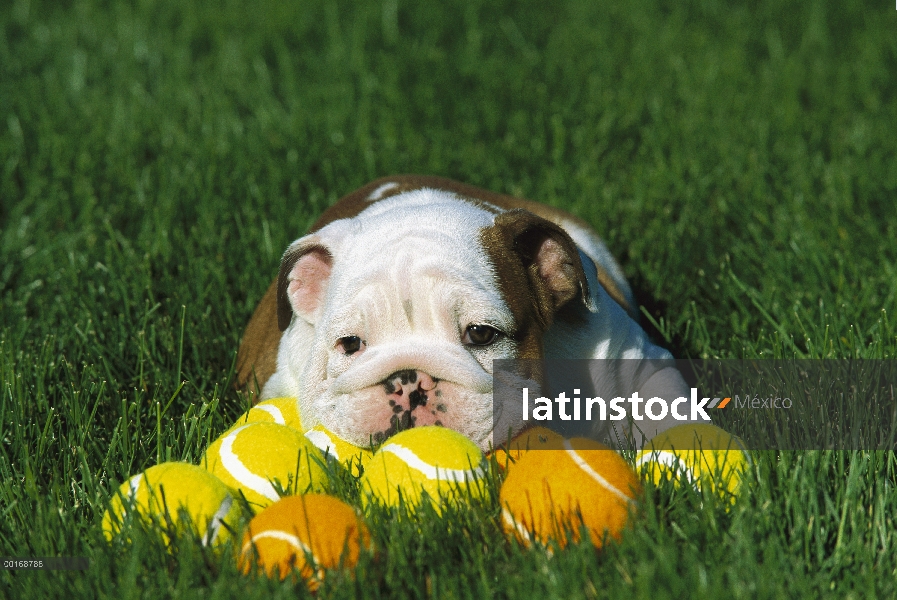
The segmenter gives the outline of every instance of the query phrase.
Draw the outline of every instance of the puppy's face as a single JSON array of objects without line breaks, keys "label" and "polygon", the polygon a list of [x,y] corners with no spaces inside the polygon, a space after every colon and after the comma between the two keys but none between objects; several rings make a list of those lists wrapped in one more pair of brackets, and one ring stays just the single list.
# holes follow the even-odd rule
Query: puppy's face
[{"label": "puppy's face", "polygon": [[442,425],[459,431],[485,449],[491,443],[493,430],[492,361],[497,358],[540,357],[542,334],[556,307],[571,297],[584,292],[585,283],[571,242],[538,220],[538,231],[524,225],[537,219],[527,212],[512,219],[443,193],[423,190],[383,201],[352,219],[337,221],[293,244],[285,256],[281,271],[282,307],[290,321],[282,343],[308,344],[309,325],[314,329],[310,348],[294,353],[307,356],[303,364],[289,365],[301,383],[301,404],[306,427],[320,423],[341,437],[358,445],[380,442],[400,430],[422,425]]}]

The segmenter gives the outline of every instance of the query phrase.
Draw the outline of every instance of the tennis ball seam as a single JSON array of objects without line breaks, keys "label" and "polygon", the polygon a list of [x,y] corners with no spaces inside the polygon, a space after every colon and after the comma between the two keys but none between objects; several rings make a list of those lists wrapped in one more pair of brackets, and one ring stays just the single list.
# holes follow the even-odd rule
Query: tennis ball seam
[{"label": "tennis ball seam", "polygon": [[564,446],[565,450],[572,459],[576,465],[600,485],[608,491],[615,495],[617,498],[626,503],[636,502],[635,500],[624,493],[614,486],[590,466],[578,453],[572,446],[569,440],[564,440]]},{"label": "tennis ball seam", "polygon": [[304,434],[315,446],[323,452],[328,453],[333,458],[338,461],[341,460],[334,442],[326,432],[319,430],[313,429],[308,431]]},{"label": "tennis ball seam", "polygon": [[277,424],[286,425],[286,420],[279,408],[275,406],[271,405],[258,405],[253,408],[262,410],[269,413]]},{"label": "tennis ball seam", "polygon": [[133,476],[129,480],[130,498],[135,499],[140,487],[141,482],[145,474],[141,473],[140,474]]},{"label": "tennis ball seam", "polygon": [[207,531],[203,538],[202,542],[204,546],[214,544],[217,539],[225,517],[230,512],[233,501],[231,494],[229,492],[222,501],[217,511],[212,516],[207,527]]},{"label": "tennis ball seam", "polygon": [[670,451],[657,451],[655,450],[638,458],[635,465],[637,469],[652,462],[668,468],[684,477],[687,483],[697,486],[699,485],[698,480],[693,471],[687,464],[686,460],[674,452]]},{"label": "tennis ball seam", "polygon": [[410,468],[417,470],[430,480],[448,481],[462,483],[481,479],[486,473],[481,461],[479,465],[470,469],[452,469],[430,465],[418,457],[412,450],[397,444],[388,444],[380,448],[380,452],[389,452],[397,457]]},{"label": "tennis ball seam", "polygon": [[502,507],[502,519],[506,525],[513,528],[526,542],[531,543],[535,541],[532,532],[527,529],[523,523],[517,521],[517,520],[507,507]]},{"label": "tennis ball seam", "polygon": [[254,535],[243,545],[242,552],[247,553],[253,544],[262,539],[274,539],[286,542],[298,550],[308,555],[314,556],[313,552],[299,537],[280,530],[265,530]]},{"label": "tennis ball seam", "polygon": [[240,485],[245,487],[272,501],[277,501],[280,497],[273,485],[265,478],[250,471],[234,452],[233,447],[238,433],[253,424],[248,424],[233,431],[223,439],[218,453],[221,463]]}]

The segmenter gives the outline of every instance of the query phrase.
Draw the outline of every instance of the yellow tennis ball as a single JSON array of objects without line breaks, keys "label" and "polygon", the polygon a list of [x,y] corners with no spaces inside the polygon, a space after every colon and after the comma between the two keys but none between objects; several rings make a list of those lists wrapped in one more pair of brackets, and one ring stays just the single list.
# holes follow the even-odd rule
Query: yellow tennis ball
[{"label": "yellow tennis ball", "polygon": [[226,485],[205,469],[194,465],[178,462],[166,462],[149,468],[144,472],[132,477],[120,486],[103,517],[102,527],[106,540],[111,540],[120,530],[128,511],[132,511],[149,524],[174,525],[177,530],[187,525],[181,517],[187,516],[193,531],[201,537],[203,545],[220,543],[230,535],[228,527],[235,527],[240,516],[239,507]]},{"label": "yellow tennis ball", "polygon": [[503,528],[527,544],[537,541],[543,544],[553,538],[562,548],[569,541],[568,537],[578,541],[581,527],[585,527],[594,546],[601,547],[606,536],[619,539],[641,490],[636,474],[618,453],[597,442],[582,438],[562,441],[559,448],[531,451],[524,454],[508,473],[500,492]]},{"label": "yellow tennis ball", "polygon": [[255,508],[267,506],[280,498],[275,483],[285,492],[302,493],[310,490],[321,491],[326,482],[326,472],[322,465],[324,458],[318,449],[300,432],[287,426],[273,423],[257,422],[247,424],[225,433],[209,446],[202,458],[202,465],[232,489],[241,491],[249,503]]},{"label": "yellow tennis ball", "polygon": [[650,441],[647,448],[639,452],[636,457],[636,468],[658,485],[664,478],[671,478],[677,486],[684,481],[698,490],[706,487],[730,503],[735,501],[746,466],[750,464],[750,459],[745,447],[740,439],[715,426],[707,424],[682,424],[658,435]]},{"label": "yellow tennis ball", "polygon": [[357,446],[337,436],[320,424],[305,433],[306,437],[327,456],[331,457],[341,463],[355,475],[358,476],[363,472],[366,465],[373,456],[373,452],[369,449]]},{"label": "yellow tennis ball", "polygon": [[230,427],[229,431],[246,424],[256,422],[269,422],[287,426],[303,432],[297,397],[282,397],[266,400],[255,405],[237,419],[234,425]]},{"label": "yellow tennis ball", "polygon": [[522,432],[508,443],[500,445],[489,454],[487,458],[494,456],[498,465],[504,469],[508,468],[519,460],[527,451],[534,450],[547,449],[553,447],[560,447],[564,439],[563,436],[545,427],[535,426]]},{"label": "yellow tennis ball", "polygon": [[251,520],[244,536],[238,564],[242,572],[248,573],[253,564],[257,564],[268,576],[283,579],[295,568],[313,591],[317,588],[323,576],[323,570],[341,567],[352,568],[357,562],[362,548],[370,548],[370,534],[366,526],[349,505],[333,497],[319,493],[285,497],[266,508]]},{"label": "yellow tennis ball", "polygon": [[460,494],[469,493],[473,497],[484,497],[486,491],[485,480],[488,470],[488,465],[482,453],[476,445],[460,433],[441,426],[425,426],[404,431],[386,440],[370,460],[361,478],[362,502],[376,501],[389,506],[397,506],[402,501],[412,507],[419,506],[424,497],[429,497],[438,512],[441,503],[455,499]]}]

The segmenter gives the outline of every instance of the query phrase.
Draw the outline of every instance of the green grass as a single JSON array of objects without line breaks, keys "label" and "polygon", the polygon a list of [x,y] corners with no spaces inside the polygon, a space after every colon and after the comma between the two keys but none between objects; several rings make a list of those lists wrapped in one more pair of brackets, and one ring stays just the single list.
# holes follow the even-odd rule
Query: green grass
[{"label": "green grass", "polygon": [[[888,3],[760,2],[481,2],[408,3],[231,1],[49,2],[11,0],[0,7],[0,557],[89,556],[88,572],[0,571],[0,597],[212,597],[270,598],[302,596],[302,587],[240,576],[229,557],[209,554],[185,539],[171,555],[154,538],[137,536],[132,547],[104,543],[98,521],[121,480],[163,459],[192,460],[244,409],[231,386],[238,336],[275,271],[280,252],[333,200],[375,177],[402,172],[439,174],[565,207],[593,223],[625,266],[651,334],[681,357],[893,358],[897,351],[897,14]],[[647,490],[631,532],[599,554],[582,545],[551,555],[503,541],[493,501],[461,511],[447,519],[381,519],[371,524],[380,553],[365,557],[354,578],[337,574],[321,589],[320,597],[514,597],[626,598],[882,597],[897,596],[897,466],[893,453],[763,452],[747,476],[747,490],[733,510],[669,486]],[[352,485],[340,485],[335,493],[352,498]]]}]

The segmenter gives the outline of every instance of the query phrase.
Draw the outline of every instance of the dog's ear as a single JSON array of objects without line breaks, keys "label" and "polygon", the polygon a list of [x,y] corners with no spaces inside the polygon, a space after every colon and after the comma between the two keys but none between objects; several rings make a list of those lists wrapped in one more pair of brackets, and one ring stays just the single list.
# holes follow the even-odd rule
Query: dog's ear
[{"label": "dog's ear", "polygon": [[[278,274],[277,295],[277,306],[278,326],[282,332],[288,327],[294,314],[312,324],[317,321],[329,281],[333,259],[332,255],[326,247],[318,244],[312,239],[302,238],[290,246],[283,256]],[[318,236],[307,236],[313,238]]]},{"label": "dog's ear", "polygon": [[311,324],[315,325],[320,315],[330,280],[335,253],[343,240],[350,232],[352,225],[347,219],[341,219],[333,222],[319,230],[296,240],[287,249],[282,258],[277,280],[277,317],[279,329],[283,332],[288,327],[294,314]]},{"label": "dog's ear", "polygon": [[596,310],[577,247],[568,234],[559,225],[521,209],[515,209],[497,215],[484,240],[494,257],[508,268],[513,261],[522,266],[535,308],[543,325],[547,326],[558,309],[577,298],[592,312]]}]

